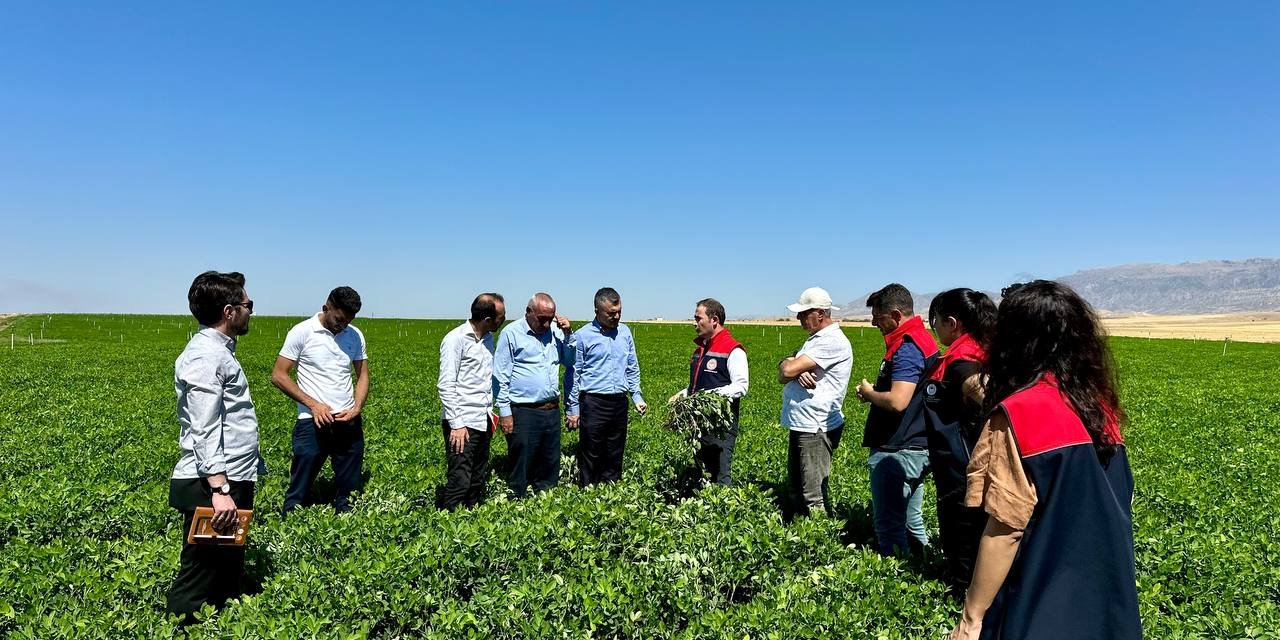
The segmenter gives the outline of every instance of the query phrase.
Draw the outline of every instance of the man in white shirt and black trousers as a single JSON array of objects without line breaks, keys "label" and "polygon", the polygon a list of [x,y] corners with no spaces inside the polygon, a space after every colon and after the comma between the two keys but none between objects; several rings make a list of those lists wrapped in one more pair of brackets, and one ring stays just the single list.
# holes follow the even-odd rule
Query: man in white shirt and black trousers
[{"label": "man in white shirt and black trousers", "polygon": [[492,412],[494,383],[493,374],[494,333],[505,322],[505,304],[502,296],[496,293],[481,293],[472,302],[470,319],[446,334],[441,343],[438,388],[442,409],[442,425],[447,463],[446,482],[440,501],[440,508],[453,511],[460,505],[472,508],[484,499],[489,468],[490,445],[495,419]]},{"label": "man in white shirt and black trousers", "polygon": [[[272,384],[297,403],[297,419],[293,428],[290,484],[285,496],[283,510],[285,515],[308,500],[308,494],[327,457],[332,463],[336,489],[332,505],[337,513],[350,511],[349,497],[361,482],[364,442],[362,410],[369,390],[366,344],[362,331],[350,324],[363,305],[359,294],[349,286],[340,286],[330,292],[320,312],[296,325],[288,333],[272,372]],[[297,382],[289,373],[296,368]]]},{"label": "man in white shirt and black trousers", "polygon": [[235,356],[236,338],[248,333],[253,304],[246,294],[243,274],[208,271],[195,278],[188,292],[189,309],[200,326],[174,364],[181,453],[170,480],[169,504],[183,515],[183,543],[179,571],[167,595],[168,612],[185,616],[183,624],[195,623],[194,613],[207,603],[218,607],[241,594],[244,559],[244,547],[185,544],[197,506],[213,506],[215,529],[225,529],[238,523],[236,509],[252,509],[257,476],[266,471],[258,445],[258,423],[244,372]]}]

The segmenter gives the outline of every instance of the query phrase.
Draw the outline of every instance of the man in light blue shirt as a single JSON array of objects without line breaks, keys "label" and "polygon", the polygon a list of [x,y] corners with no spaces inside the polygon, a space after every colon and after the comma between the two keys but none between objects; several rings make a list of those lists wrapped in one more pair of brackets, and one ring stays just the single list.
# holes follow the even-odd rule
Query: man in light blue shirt
[{"label": "man in light blue shirt", "polygon": [[567,390],[567,424],[570,429],[581,427],[578,455],[581,486],[614,481],[621,479],[623,453],[625,448],[628,414],[628,394],[642,415],[647,409],[640,388],[640,370],[634,341],[630,328],[620,323],[622,306],[619,294],[612,287],[598,289],[594,297],[595,320],[574,333],[572,340],[575,351],[571,390]]},{"label": "man in light blue shirt", "polygon": [[565,336],[571,325],[567,319],[556,314],[556,305],[550,294],[539,292],[530,299],[523,318],[507,326],[500,334],[494,355],[493,370],[499,414],[499,425],[508,437],[508,449],[512,467],[509,485],[516,497],[526,497],[530,483],[536,493],[558,484],[561,437],[559,398],[561,365],[572,367],[574,349]]}]

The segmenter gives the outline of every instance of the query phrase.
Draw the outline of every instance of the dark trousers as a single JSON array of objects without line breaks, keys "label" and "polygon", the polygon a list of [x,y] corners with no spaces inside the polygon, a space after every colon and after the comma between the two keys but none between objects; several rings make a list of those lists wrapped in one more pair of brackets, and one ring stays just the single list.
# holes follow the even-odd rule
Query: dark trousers
[{"label": "dark trousers", "polygon": [[317,476],[327,459],[331,460],[335,478],[336,492],[333,503],[336,512],[350,511],[349,499],[351,492],[359,488],[364,450],[364,440],[361,415],[352,420],[344,422],[334,422],[320,429],[312,418],[301,418],[296,421],[292,436],[292,459],[290,471],[290,484],[285,496],[283,510],[286,515],[299,505],[309,504],[309,494]]},{"label": "dark trousers", "polygon": [[459,506],[474,507],[484,500],[486,492],[486,482],[490,467],[489,458],[492,433],[487,431],[468,430],[467,442],[460,453],[453,452],[448,441],[451,431],[447,421],[442,421],[442,429],[447,463],[446,484],[441,497],[440,508],[447,510],[454,510]]},{"label": "dark trousers", "polygon": [[987,514],[982,508],[971,508],[964,506],[961,495],[959,500],[938,501],[937,506],[941,544],[946,559],[949,582],[961,592],[970,584],[975,566],[978,549],[987,521]]},{"label": "dark trousers", "polygon": [[[167,610],[173,614],[191,614],[207,603],[220,607],[229,599],[237,598],[242,592],[242,581],[245,553],[244,547],[187,544],[186,539],[197,506],[212,506],[212,491],[205,479],[170,479],[169,504],[183,515],[182,538],[183,542],[178,573],[167,595]],[[256,483],[231,481],[231,496],[239,509],[252,509]],[[188,622],[195,621],[188,616]]]},{"label": "dark trousers", "polygon": [[806,433],[793,430],[789,431],[788,466],[789,492],[791,505],[794,515],[806,516],[813,508],[822,509],[829,517],[835,514],[830,500],[829,483],[833,452],[838,448],[843,432],[843,425],[825,432]]},{"label": "dark trousers", "polygon": [[581,487],[600,483],[620,481],[628,422],[628,400],[626,394],[597,394],[584,392],[580,396],[580,435],[578,453]]},{"label": "dark trousers", "polygon": [[559,408],[536,408],[512,404],[514,430],[508,441],[510,458],[512,465],[509,486],[517,498],[526,496],[529,484],[536,493],[556,486],[558,482],[561,444],[561,424]]},{"label": "dark trousers", "polygon": [[726,486],[731,486],[731,475],[732,459],[737,433],[736,423],[723,440],[707,436],[700,438],[700,447],[695,456],[701,471],[709,476],[712,482]]}]

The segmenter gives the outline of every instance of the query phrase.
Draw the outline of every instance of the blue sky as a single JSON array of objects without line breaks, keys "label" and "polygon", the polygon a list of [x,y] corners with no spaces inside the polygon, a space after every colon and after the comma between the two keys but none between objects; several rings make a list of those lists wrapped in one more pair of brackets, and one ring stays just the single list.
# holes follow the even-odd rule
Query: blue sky
[{"label": "blue sky", "polygon": [[995,289],[1024,273],[1050,277],[1114,264],[1276,256],[1280,205],[1280,3],[1137,3],[982,4],[726,3],[103,3],[3,2],[0,16],[0,311],[185,312],[185,288],[202,269],[243,270],[260,314],[300,314],[316,308],[332,285],[352,284],[375,316],[459,317],[478,291],[497,290],[518,302],[544,288],[574,317],[586,317],[597,286],[619,288],[628,317],[686,317],[701,296],[721,298],[731,316],[779,313],[805,286],[822,285],[844,302],[894,280],[924,292],[959,286]]}]

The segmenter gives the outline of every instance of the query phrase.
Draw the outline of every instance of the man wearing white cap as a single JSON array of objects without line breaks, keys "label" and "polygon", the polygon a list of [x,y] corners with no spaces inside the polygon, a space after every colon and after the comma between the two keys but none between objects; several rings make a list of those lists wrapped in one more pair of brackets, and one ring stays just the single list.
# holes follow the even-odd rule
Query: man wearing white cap
[{"label": "man wearing white cap", "polygon": [[789,429],[788,472],[791,504],[795,513],[806,516],[815,506],[833,515],[828,486],[833,451],[838,447],[844,424],[842,407],[847,391],[852,365],[852,348],[848,339],[831,317],[831,311],[837,310],[825,289],[815,287],[804,290],[797,302],[788,306],[810,336],[795,355],[784,359],[779,364],[778,382],[784,384],[781,423]]}]

